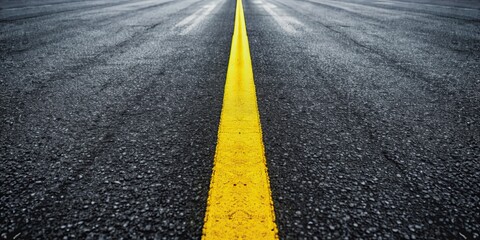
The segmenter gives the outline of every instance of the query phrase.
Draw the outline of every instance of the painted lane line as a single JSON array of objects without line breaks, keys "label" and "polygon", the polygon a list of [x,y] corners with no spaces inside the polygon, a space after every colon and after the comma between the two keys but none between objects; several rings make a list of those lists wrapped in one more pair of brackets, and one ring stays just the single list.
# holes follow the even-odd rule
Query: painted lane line
[{"label": "painted lane line", "polygon": [[[296,25],[299,27],[304,27],[304,24],[299,21],[295,18],[282,13],[278,9],[278,7],[270,3],[268,3],[261,1],[259,1],[253,2],[263,7],[266,12],[270,14],[277,23],[285,32],[289,33],[293,33],[297,32],[296,28],[293,26]],[[280,12],[281,14],[277,13]]]},{"label": "painted lane line", "polygon": [[174,26],[176,27],[180,27],[184,26],[188,24],[196,18],[194,17],[196,17],[201,14],[201,13],[205,7],[203,7],[181,21]]},{"label": "painted lane line", "polygon": [[227,73],[223,103],[218,134],[217,144],[203,229],[203,239],[278,239],[277,230],[264,149],[251,60],[242,4],[241,0],[237,0],[234,31]]},{"label": "painted lane line", "polygon": [[215,2],[217,3],[212,3],[205,6],[195,12],[181,21],[175,25],[175,28],[182,27],[187,27],[179,34],[183,35],[187,34],[192,30],[210,14],[219,4],[219,2]]},{"label": "painted lane line", "polygon": [[197,17],[193,20],[191,24],[182,32],[182,34],[186,34],[190,32],[193,29],[210,14],[217,5],[218,4],[210,4],[206,6],[204,11]]}]

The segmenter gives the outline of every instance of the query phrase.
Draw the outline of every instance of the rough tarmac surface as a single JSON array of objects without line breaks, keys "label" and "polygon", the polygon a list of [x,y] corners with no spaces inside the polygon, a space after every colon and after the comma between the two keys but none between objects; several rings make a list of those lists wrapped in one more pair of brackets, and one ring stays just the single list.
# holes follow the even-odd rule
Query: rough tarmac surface
[{"label": "rough tarmac surface", "polygon": [[[244,0],[244,6],[276,217],[280,239],[480,239],[480,2],[472,0],[392,0],[378,1],[356,0]],[[196,239],[200,238],[209,185],[234,20],[235,2],[228,0],[141,0],[106,0],[78,1],[74,0],[0,1],[0,239]]]},{"label": "rough tarmac surface", "polygon": [[75,2],[52,5],[39,12],[37,8],[22,11],[21,15],[8,14],[8,9],[2,9],[1,32],[1,88],[0,182],[1,186],[0,217],[1,237],[26,239],[37,238],[49,239],[66,237],[94,239],[143,238],[196,238],[200,236],[206,203],[222,98],[233,24],[234,3],[230,2],[219,5],[212,16],[188,34],[181,35],[182,28],[175,25],[192,14],[207,1],[172,1]]},{"label": "rough tarmac surface", "polygon": [[[388,1],[376,2],[357,0],[334,1],[320,0],[305,1],[289,0],[261,1],[247,1],[245,9],[271,182],[280,237],[284,239],[336,239],[355,238],[378,239],[480,239],[480,3],[473,1],[465,1],[450,5],[440,1]],[[278,22],[269,12],[282,16]]]}]

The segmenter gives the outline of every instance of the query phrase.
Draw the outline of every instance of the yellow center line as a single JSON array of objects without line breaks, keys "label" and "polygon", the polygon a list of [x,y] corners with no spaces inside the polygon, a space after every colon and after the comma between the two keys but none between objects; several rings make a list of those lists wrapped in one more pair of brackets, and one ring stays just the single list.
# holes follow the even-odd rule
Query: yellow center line
[{"label": "yellow center line", "polygon": [[260,120],[258,109],[249,47],[243,9],[242,0],[237,0],[234,31],[226,80],[225,89],[213,170],[211,181],[203,230],[203,239],[278,239],[277,231],[264,150]]}]

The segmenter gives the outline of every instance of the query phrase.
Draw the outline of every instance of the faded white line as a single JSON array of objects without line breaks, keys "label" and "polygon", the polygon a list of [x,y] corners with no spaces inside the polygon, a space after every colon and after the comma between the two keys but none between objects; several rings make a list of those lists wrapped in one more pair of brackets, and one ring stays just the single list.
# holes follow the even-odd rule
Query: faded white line
[{"label": "faded white line", "polygon": [[200,14],[203,9],[200,9],[198,10],[191,15],[187,17],[175,25],[175,27],[181,27],[188,24],[196,17]]},{"label": "faded white line", "polygon": [[480,11],[480,9],[476,8],[472,8],[457,6],[452,6],[442,5],[423,3],[416,2],[414,3],[405,2],[395,1],[377,1],[372,3],[375,3],[387,5],[395,5],[395,4],[411,6],[422,5],[437,8],[443,8],[460,10],[471,11]]},{"label": "faded white line", "polygon": [[283,30],[289,33],[294,33],[297,31],[294,25],[297,25],[297,27],[304,27],[304,24],[299,21],[295,18],[287,15],[286,14],[281,12],[275,5],[261,1],[255,1],[254,3],[258,4],[264,8],[266,12],[270,14]]},{"label": "faded white line", "polygon": [[218,6],[220,2],[216,2],[207,5],[198,10],[175,25],[175,28],[183,27],[187,27],[180,33],[182,35],[187,34],[197,26],[201,22]]}]

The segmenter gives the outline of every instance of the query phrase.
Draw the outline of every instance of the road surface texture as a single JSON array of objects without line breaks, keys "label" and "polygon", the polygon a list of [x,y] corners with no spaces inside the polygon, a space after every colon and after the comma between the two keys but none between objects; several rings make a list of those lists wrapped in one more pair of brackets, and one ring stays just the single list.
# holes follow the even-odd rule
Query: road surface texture
[{"label": "road surface texture", "polygon": [[[280,239],[480,239],[480,2],[473,0],[243,0],[277,226]],[[197,239],[201,237],[216,141],[235,14],[235,0],[104,0],[78,1],[72,0],[14,1],[0,0],[0,238],[5,239],[120,239]]]}]

